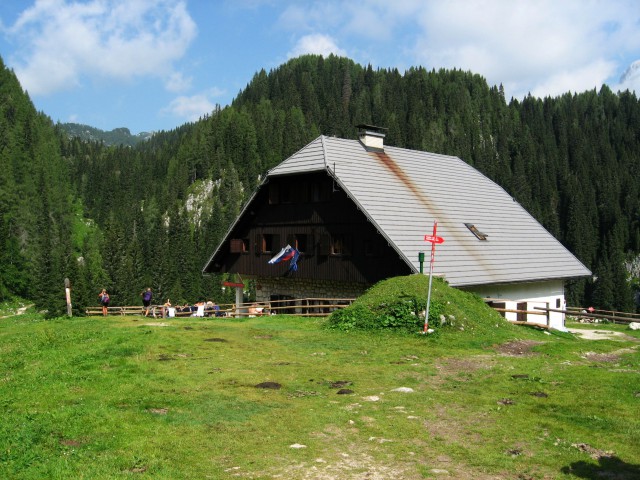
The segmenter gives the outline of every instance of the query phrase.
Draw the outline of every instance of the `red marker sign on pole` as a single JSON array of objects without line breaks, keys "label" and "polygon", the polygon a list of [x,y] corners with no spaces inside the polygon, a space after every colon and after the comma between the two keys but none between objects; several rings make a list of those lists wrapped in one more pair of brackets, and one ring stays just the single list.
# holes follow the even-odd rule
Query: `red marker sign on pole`
[{"label": "red marker sign on pole", "polygon": [[433,235],[425,235],[424,238],[425,241],[430,242],[434,244],[440,244],[444,242],[444,238]]},{"label": "red marker sign on pole", "polygon": [[424,240],[432,244],[431,251],[429,278],[428,295],[426,308],[425,312],[425,316],[424,329],[423,333],[426,334],[428,330],[428,323],[430,302],[432,281],[433,267],[434,262],[435,258],[435,245],[444,243],[444,238],[436,236],[437,230],[437,220],[435,220],[433,227],[433,235],[424,235]]}]

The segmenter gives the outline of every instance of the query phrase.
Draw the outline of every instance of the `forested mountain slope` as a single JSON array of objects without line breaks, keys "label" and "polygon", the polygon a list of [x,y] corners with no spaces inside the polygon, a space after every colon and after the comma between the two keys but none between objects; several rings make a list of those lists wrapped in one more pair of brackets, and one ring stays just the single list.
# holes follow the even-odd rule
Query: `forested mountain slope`
[{"label": "forested mountain slope", "polygon": [[74,257],[71,232],[81,208],[74,200],[73,190],[69,180],[69,164],[60,155],[60,140],[49,118],[35,110],[29,98],[23,91],[13,72],[6,69],[0,59],[0,300],[15,295],[33,299],[40,305],[64,305],[64,296],[58,302],[53,294],[63,292],[63,277],[77,275],[77,262]]},{"label": "forested mountain slope", "polygon": [[[481,76],[456,70],[374,70],[339,57],[302,56],[269,72],[259,71],[228,108],[217,109],[201,121],[158,134],[134,147],[107,147],[100,143],[70,139],[34,110],[11,73],[3,69],[0,86],[2,162],[12,166],[1,171],[2,253],[3,295],[14,293],[36,298],[40,287],[24,287],[36,273],[55,286],[66,276],[73,279],[78,308],[95,301],[100,287],[109,287],[114,302],[121,304],[139,303],[139,292],[147,285],[155,289],[158,299],[170,297],[174,303],[204,298],[225,299],[218,278],[200,276],[200,269],[266,171],[321,134],[356,138],[355,124],[366,123],[388,127],[387,144],[459,156],[505,188],[593,271],[598,280],[584,279],[569,286],[568,303],[626,310],[634,309],[632,288],[624,261],[637,260],[640,249],[640,103],[634,94],[612,92],[605,86],[601,90],[550,98],[507,102],[500,87],[489,87]],[[35,137],[25,135],[24,122],[16,118],[10,105],[18,101],[43,131]],[[56,247],[56,269],[47,274],[40,266],[43,243]],[[51,224],[48,231],[33,227],[27,237],[15,219],[24,215]],[[13,202],[8,197],[28,187],[42,200]],[[41,186],[26,187],[37,177],[35,156],[46,161]],[[5,283],[4,272],[29,272]],[[59,182],[62,188],[47,194],[47,182]],[[27,266],[25,270],[11,261],[12,257]]]}]

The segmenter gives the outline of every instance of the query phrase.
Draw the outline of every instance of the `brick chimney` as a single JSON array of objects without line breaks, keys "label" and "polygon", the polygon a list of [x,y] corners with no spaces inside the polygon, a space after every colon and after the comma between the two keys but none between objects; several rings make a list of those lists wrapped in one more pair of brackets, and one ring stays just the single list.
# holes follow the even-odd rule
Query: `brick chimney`
[{"label": "brick chimney", "polygon": [[358,129],[358,138],[367,151],[373,151],[384,152],[384,138],[386,134],[387,128],[364,124],[360,124],[356,126]]}]

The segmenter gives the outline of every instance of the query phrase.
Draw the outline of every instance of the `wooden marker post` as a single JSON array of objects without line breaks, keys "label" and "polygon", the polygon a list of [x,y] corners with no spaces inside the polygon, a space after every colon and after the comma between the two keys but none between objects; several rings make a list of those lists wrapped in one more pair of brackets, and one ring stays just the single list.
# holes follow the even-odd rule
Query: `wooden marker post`
[{"label": "wooden marker post", "polygon": [[72,315],[71,291],[70,284],[70,280],[67,278],[64,279],[65,290],[67,309],[67,316],[71,317]]},{"label": "wooden marker post", "polygon": [[443,243],[444,239],[441,237],[436,236],[437,228],[437,221],[435,219],[433,229],[433,235],[424,235],[424,240],[432,244],[431,249],[431,254],[429,275],[428,294],[425,315],[424,329],[423,333],[426,334],[428,330],[428,323],[430,302],[432,281],[433,268],[435,256],[435,245]]}]

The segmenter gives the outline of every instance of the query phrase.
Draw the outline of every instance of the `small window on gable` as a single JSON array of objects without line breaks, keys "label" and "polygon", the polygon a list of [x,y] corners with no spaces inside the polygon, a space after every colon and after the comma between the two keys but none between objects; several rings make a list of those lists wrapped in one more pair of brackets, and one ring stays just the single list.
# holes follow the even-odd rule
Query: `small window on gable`
[{"label": "small window on gable", "polygon": [[278,236],[273,234],[264,234],[262,237],[262,253],[269,253],[277,251],[277,246],[276,244],[278,240]]},{"label": "small window on gable", "polygon": [[331,198],[331,194],[332,184],[325,180],[311,185],[311,201],[316,203],[329,201]]},{"label": "small window on gable", "polygon": [[334,234],[331,238],[331,247],[330,254],[338,256],[349,255],[351,251],[350,244],[351,246],[351,236],[348,234]]},{"label": "small window on gable", "polygon": [[479,231],[477,227],[473,224],[469,223],[465,223],[465,225],[478,239],[483,241],[487,240],[488,235]]},{"label": "small window on gable", "polygon": [[287,236],[287,243],[293,247],[301,253],[305,253],[309,252],[310,244],[312,243],[311,236],[306,234],[292,234]]},{"label": "small window on gable", "polygon": [[283,184],[281,185],[280,186],[280,190],[279,203],[292,203],[293,201],[292,189],[293,189],[291,184]]},{"label": "small window on gable", "polygon": [[351,235],[339,233],[341,234],[323,234],[320,238],[318,249],[318,254],[324,256],[343,256],[351,254],[351,244],[352,240]]},{"label": "small window on gable", "polygon": [[255,239],[255,253],[258,254],[270,253],[279,250],[278,244],[279,242],[279,235],[275,234],[261,234],[257,233]]}]

